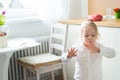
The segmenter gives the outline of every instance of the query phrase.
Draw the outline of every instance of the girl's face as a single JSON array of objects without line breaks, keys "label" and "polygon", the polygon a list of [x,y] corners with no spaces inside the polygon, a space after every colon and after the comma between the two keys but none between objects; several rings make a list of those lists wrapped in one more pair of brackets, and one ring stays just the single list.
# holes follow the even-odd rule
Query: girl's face
[{"label": "girl's face", "polygon": [[84,28],[82,32],[82,38],[85,45],[93,45],[96,41],[98,35],[96,31],[93,27],[89,26],[88,26]]}]

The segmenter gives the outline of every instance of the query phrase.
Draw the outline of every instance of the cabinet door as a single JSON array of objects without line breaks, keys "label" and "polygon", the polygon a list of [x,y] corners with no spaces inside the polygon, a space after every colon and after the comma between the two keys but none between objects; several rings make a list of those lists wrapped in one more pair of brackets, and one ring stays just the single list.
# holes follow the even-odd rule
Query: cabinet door
[{"label": "cabinet door", "polygon": [[74,44],[79,42],[81,40],[80,37],[81,39],[80,32],[80,25],[69,25],[68,29],[68,33],[67,44],[67,48],[73,47],[71,46],[74,45]]},{"label": "cabinet door", "polygon": [[[115,49],[116,53],[116,57],[112,58],[109,58],[103,57],[103,63],[102,61],[103,67],[102,65],[103,69],[103,80],[120,80],[120,75],[119,77],[120,71],[120,67],[119,69],[120,65],[120,36],[119,38],[120,34],[120,28],[116,28],[102,27],[97,28],[99,29],[99,32],[100,36],[98,40],[98,41],[104,45]],[[81,40],[80,33],[80,25],[69,25],[68,36],[67,44],[67,48],[69,48],[74,44],[80,41]],[[73,79],[74,71],[74,58],[73,61],[69,63],[68,62],[66,66],[67,76],[68,80],[69,80]],[[68,67],[71,66],[70,68]]]},{"label": "cabinet door", "polygon": [[120,71],[120,36],[119,38],[120,34],[120,28],[113,28],[103,27],[99,27],[99,31],[100,35],[99,41],[106,46],[108,46],[114,48],[116,52],[116,57],[112,58],[113,59],[103,57],[103,80],[120,80],[120,75],[119,77]]}]

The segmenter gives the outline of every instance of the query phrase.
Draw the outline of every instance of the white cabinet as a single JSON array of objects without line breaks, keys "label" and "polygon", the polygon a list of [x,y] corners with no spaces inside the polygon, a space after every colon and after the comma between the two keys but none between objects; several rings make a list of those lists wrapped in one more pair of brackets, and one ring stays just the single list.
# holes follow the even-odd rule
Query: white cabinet
[{"label": "white cabinet", "polygon": [[112,59],[106,58],[104,56],[103,61],[103,73],[104,79],[102,80],[120,80],[120,75],[119,77],[120,71],[120,36],[119,38],[120,34],[120,28],[115,28],[103,27],[99,27],[99,31],[101,36],[100,37],[100,42],[107,46],[114,48],[116,52],[116,57]]},{"label": "white cabinet", "polygon": [[[112,58],[107,58],[103,57],[103,78],[104,76],[103,80],[120,80],[120,75],[119,77],[120,71],[120,36],[119,38],[120,34],[120,28],[115,28],[103,27],[99,27],[99,31],[100,35],[99,40],[98,38],[99,42],[100,42],[106,46],[114,48],[116,52],[116,57]],[[77,43],[80,39],[80,25],[69,25],[68,33],[68,37],[67,46],[68,48],[72,46],[73,44]],[[67,75],[68,80],[73,80],[74,70],[74,58],[73,61],[67,63],[66,67]]]}]

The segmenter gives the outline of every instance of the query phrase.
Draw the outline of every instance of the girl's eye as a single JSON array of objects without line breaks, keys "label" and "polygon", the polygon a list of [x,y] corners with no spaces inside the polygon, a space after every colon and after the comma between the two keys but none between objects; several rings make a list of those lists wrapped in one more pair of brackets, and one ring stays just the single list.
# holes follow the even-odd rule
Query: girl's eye
[{"label": "girl's eye", "polygon": [[92,35],[92,37],[95,37],[97,35]]},{"label": "girl's eye", "polygon": [[85,37],[88,37],[90,35],[85,35]]}]

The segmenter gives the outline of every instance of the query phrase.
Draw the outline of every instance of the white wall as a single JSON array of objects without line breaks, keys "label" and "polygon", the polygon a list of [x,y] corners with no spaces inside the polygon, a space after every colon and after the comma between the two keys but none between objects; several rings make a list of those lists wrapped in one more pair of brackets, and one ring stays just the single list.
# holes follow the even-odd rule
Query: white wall
[{"label": "white wall", "polygon": [[31,37],[40,36],[42,36],[40,37],[45,36],[50,34],[50,26],[49,26],[42,21],[41,20],[37,20],[37,21],[21,22],[10,24],[8,24],[9,29],[8,38],[17,37]]},{"label": "white wall", "polygon": [[28,37],[41,36],[45,36],[50,34],[50,32],[51,24],[50,26],[48,21],[45,21],[41,20],[41,19],[36,13],[31,10],[33,9],[6,9],[6,15],[5,13],[6,19],[6,24],[7,24],[9,29],[8,38],[17,37]]},{"label": "white wall", "polygon": [[66,0],[68,1],[67,5],[68,5],[66,10],[67,10],[68,15],[68,19],[78,19],[83,17],[87,17],[88,13],[88,0]]},{"label": "white wall", "polygon": [[69,4],[69,17],[70,19],[75,18],[81,18],[81,0],[71,0]]}]

